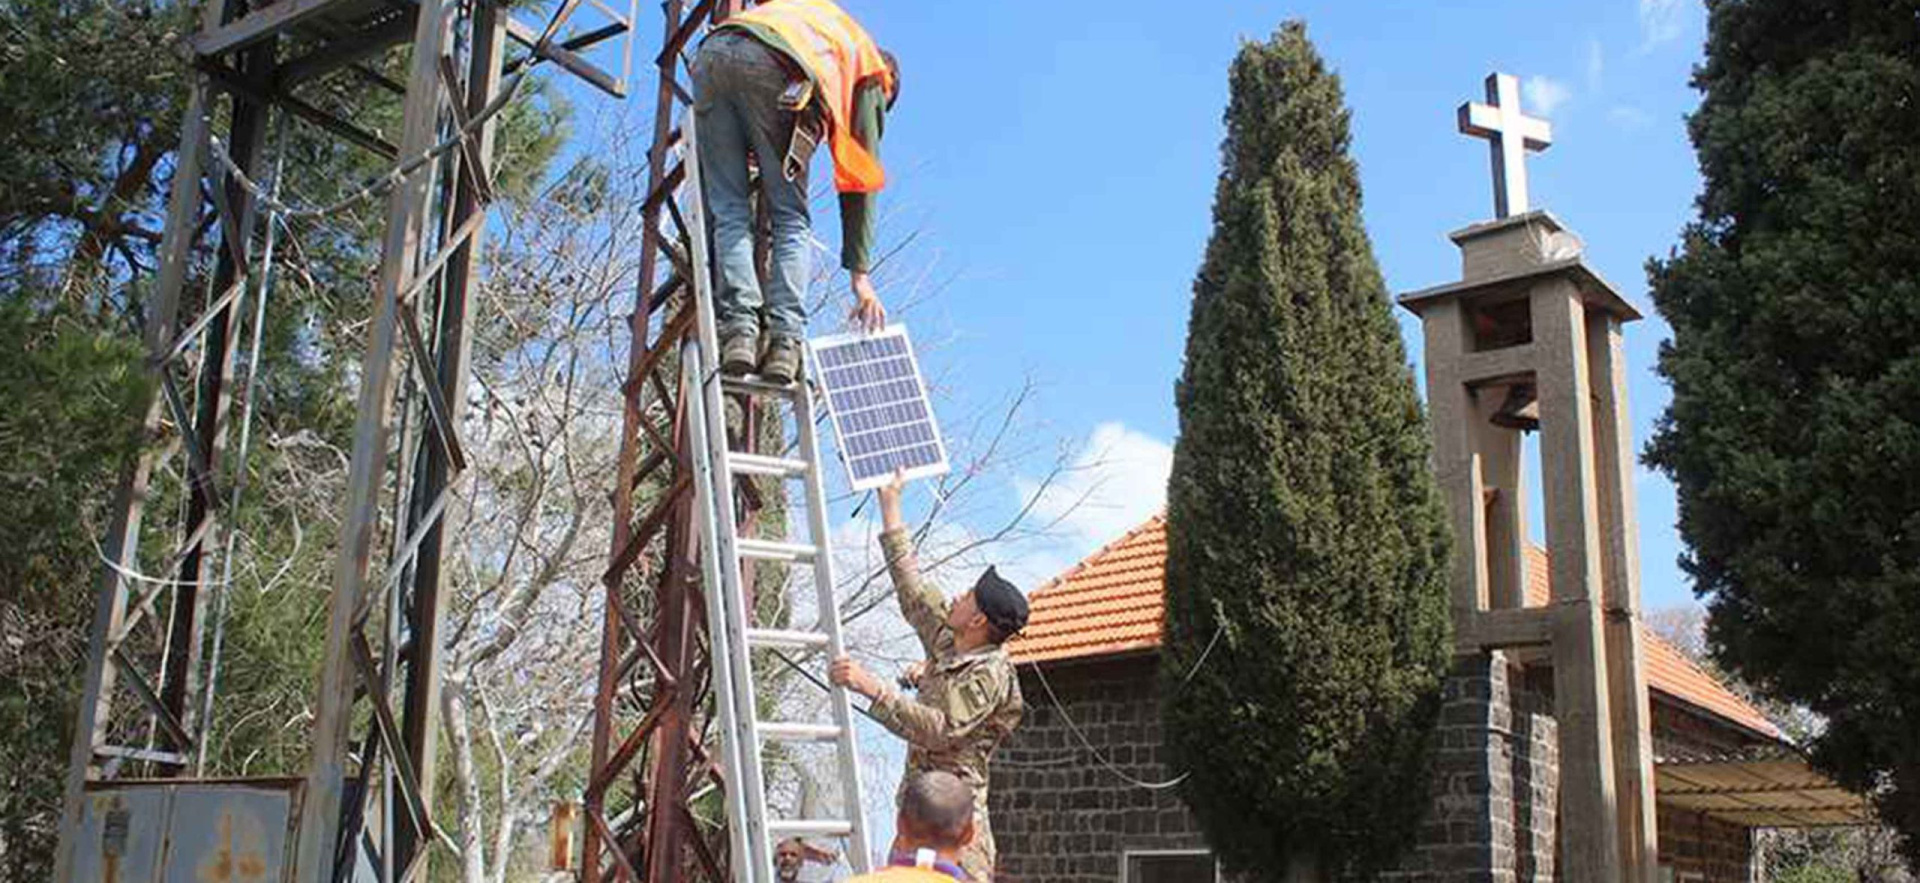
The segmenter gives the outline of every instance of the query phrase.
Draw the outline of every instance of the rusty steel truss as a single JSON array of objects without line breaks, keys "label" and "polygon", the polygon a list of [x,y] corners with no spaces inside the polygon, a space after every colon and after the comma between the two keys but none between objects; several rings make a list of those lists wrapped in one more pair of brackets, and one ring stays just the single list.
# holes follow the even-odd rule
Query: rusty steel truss
[{"label": "rusty steel truss", "polygon": [[[693,436],[687,409],[697,407],[698,390],[689,388],[675,362],[697,323],[691,274],[711,271],[692,264],[689,227],[676,201],[687,174],[675,114],[690,111],[693,99],[682,72],[696,35],[747,5],[743,0],[666,0],[656,88],[636,308],[630,319],[632,338],[626,382],[609,567],[605,573],[604,622],[589,779],[583,798],[586,826],[580,879],[584,882],[703,879],[727,881],[729,852],[724,822],[703,820],[695,811],[706,794],[716,817],[727,772],[705,745],[718,720],[708,692],[712,668],[695,511],[693,448],[703,441]],[[730,446],[741,453],[759,451],[770,414],[744,399],[736,402],[744,418]],[[751,535],[765,501],[744,482],[734,509],[739,533]]]},{"label": "rusty steel truss", "polygon": [[[637,0],[620,11],[599,0],[559,0],[542,27],[529,27],[501,0],[211,0],[183,51],[195,68],[173,174],[157,276],[145,303],[142,335],[156,392],[144,414],[144,447],[123,470],[108,531],[66,793],[55,880],[72,880],[82,844],[79,823],[89,790],[141,779],[188,781],[202,773],[208,724],[216,709],[217,645],[221,543],[229,543],[245,467],[221,459],[237,421],[232,419],[235,355],[251,297],[257,338],[266,306],[273,217],[323,216],[365,197],[387,200],[383,248],[372,297],[309,768],[304,776],[292,880],[337,880],[369,870],[383,881],[416,879],[437,831],[432,810],[436,728],[444,604],[442,519],[467,463],[459,431],[468,373],[473,282],[493,189],[493,121],[534,66],[550,62],[615,97],[625,96]],[[274,112],[383,157],[392,170],[334,207],[297,209],[260,185]],[[312,83],[348,74],[402,96],[401,138],[397,144],[302,97]],[[368,61],[407,43],[412,48],[405,84],[382,75]],[[205,229],[215,238],[211,271],[197,267],[196,241]],[[589,54],[612,50],[620,63],[604,66]],[[188,282],[207,280],[204,296]]]}]

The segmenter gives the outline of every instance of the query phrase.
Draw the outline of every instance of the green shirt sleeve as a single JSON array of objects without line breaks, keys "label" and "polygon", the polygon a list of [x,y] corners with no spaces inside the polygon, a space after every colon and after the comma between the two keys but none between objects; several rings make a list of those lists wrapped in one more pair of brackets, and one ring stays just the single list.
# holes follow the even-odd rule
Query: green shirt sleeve
[{"label": "green shirt sleeve", "polygon": [[[873,222],[875,211],[875,193],[843,193],[839,195],[842,230],[842,266],[850,272],[865,272],[871,270],[874,243]],[[860,84],[856,92],[852,132],[856,140],[878,159],[880,143],[884,130],[886,92],[876,80]]]}]

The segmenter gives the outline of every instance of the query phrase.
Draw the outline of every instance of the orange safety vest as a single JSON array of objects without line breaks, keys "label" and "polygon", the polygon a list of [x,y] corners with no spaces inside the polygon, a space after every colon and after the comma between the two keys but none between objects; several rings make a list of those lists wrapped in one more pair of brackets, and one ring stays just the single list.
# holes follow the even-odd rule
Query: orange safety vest
[{"label": "orange safety vest", "polygon": [[880,162],[851,133],[854,94],[859,82],[878,75],[890,96],[895,88],[892,75],[874,41],[854,19],[829,0],[767,0],[731,17],[732,22],[752,23],[777,33],[814,81],[816,99],[825,112],[829,130],[829,144],[835,167],[835,184],[839,192],[874,192],[883,188],[886,176]]}]

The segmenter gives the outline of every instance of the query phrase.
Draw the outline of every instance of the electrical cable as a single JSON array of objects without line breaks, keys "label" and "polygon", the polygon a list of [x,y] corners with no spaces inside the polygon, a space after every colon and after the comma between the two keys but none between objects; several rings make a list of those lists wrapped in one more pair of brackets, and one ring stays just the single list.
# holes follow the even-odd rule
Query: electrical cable
[{"label": "electrical cable", "polygon": [[[1058,714],[1082,746],[1072,754],[1041,761],[995,761],[993,764],[1015,768],[1049,768],[1061,766],[1078,761],[1078,752],[1083,751],[1089,754],[1111,774],[1134,787],[1152,791],[1166,790],[1178,786],[1192,774],[1188,771],[1166,781],[1149,782],[1128,774],[1095,747],[1069,715],[1038,665],[1032,669]],[[1193,665],[1179,683],[1179,687],[1187,686],[1204,666],[1224,633],[1224,623],[1217,627],[1214,634]],[[774,651],[777,658],[824,690],[831,690],[829,685],[782,653]],[[870,712],[855,706],[855,710],[872,720],[876,720]]]},{"label": "electrical cable", "polygon": [[361,202],[389,191],[418,169],[466,143],[478,129],[503,110],[516,95],[521,85],[543,59],[536,56],[533,61],[514,73],[489,103],[450,135],[421,153],[371,178],[346,196],[332,203],[316,207],[298,207],[287,204],[249,177],[232,158],[218,135],[208,134],[210,153],[222,169],[262,204],[277,211],[286,219],[309,218],[337,214]]},{"label": "electrical cable", "polygon": [[[209,752],[221,658],[239,534],[239,517],[249,474],[247,466],[256,398],[255,394],[265,334],[266,309],[271,291],[278,213],[270,209],[266,216],[251,340],[242,397],[237,454],[238,467],[230,493],[227,518],[230,525],[223,550],[222,577],[215,593],[212,636],[202,705],[199,743],[196,756],[195,775],[203,775]],[[277,195],[283,179],[287,125],[283,116],[277,126],[273,189]]]}]

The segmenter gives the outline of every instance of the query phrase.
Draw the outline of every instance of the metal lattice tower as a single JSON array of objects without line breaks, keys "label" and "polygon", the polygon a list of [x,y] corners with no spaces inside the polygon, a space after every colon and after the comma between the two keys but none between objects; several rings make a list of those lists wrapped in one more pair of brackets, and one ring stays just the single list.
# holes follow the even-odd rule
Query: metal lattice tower
[{"label": "metal lattice tower", "polygon": [[[658,129],[643,254],[650,261],[665,253],[671,265],[657,298],[632,317],[636,336],[617,489],[613,565],[606,574],[606,628],[586,812],[589,824],[584,878],[631,880],[677,880],[694,870],[716,880],[773,880],[773,840],[789,836],[845,837],[852,868],[863,873],[869,860],[860,796],[859,753],[846,690],[831,688],[824,721],[782,720],[775,709],[761,710],[765,679],[754,663],[798,665],[780,651],[843,653],[813,389],[807,384],[721,376],[694,115],[682,110],[678,127]],[[763,750],[804,744],[831,745],[840,817],[779,814],[769,804]],[[753,590],[755,561],[810,570],[819,617],[813,629],[762,628]],[[807,516],[804,543],[754,537],[757,511],[783,508],[789,481],[802,484]],[[725,811],[726,866],[716,859],[717,820],[702,830],[690,806],[709,784]],[[663,55],[661,112],[670,116],[686,94],[674,81],[680,65]],[[797,448],[793,456],[760,454],[782,444],[760,430],[784,428],[790,408]],[[624,571],[636,565],[653,581],[648,599],[624,593]],[[632,526],[633,496],[641,486],[657,493],[637,529]],[[646,600],[654,603],[652,631],[632,611]],[[698,25],[696,18],[668,37],[670,51]],[[665,314],[658,335],[649,334],[655,302]],[[651,265],[646,267],[641,291],[654,291]],[[632,703],[621,699],[626,683],[638,683]],[[712,757],[702,740],[710,733],[718,736]],[[614,818],[644,820],[621,831]],[[608,797],[618,787],[618,803],[611,812]]]},{"label": "metal lattice tower", "polygon": [[[681,55],[703,29],[743,7],[741,0],[693,3],[667,0],[658,69],[639,269],[639,301],[631,318],[632,335],[616,486],[611,558],[605,577],[605,616],[589,780],[583,799],[586,822],[581,880],[676,880],[696,872],[713,881],[727,881],[724,834],[698,823],[689,805],[697,793],[725,787],[723,764],[706,752],[703,735],[715,724],[707,692],[713,672],[695,519],[694,448],[702,443],[688,418],[699,392],[685,384],[672,361],[696,327],[697,309],[689,282],[697,271],[683,243],[690,233],[674,199],[687,173],[677,154],[676,109],[691,105],[691,91],[681,81]],[[747,424],[735,447],[752,451],[759,436],[758,409],[747,409]],[[744,498],[736,508],[736,523],[744,528],[753,524],[762,501]],[[648,675],[652,684],[636,702],[623,700],[627,686]],[[658,490],[643,509],[636,505],[636,492],[646,485]],[[635,571],[643,591],[628,589],[628,574]]]},{"label": "metal lattice tower", "polygon": [[[67,787],[56,880],[74,879],[89,790],[137,778],[191,782],[203,763],[206,719],[216,705],[206,627],[221,584],[215,577],[229,499],[222,456],[230,433],[234,358],[250,297],[256,298],[256,336],[268,290],[258,253],[271,248],[272,223],[260,224],[268,131],[275,112],[383,157],[395,171],[362,194],[386,193],[386,226],[359,382],[358,409],[309,770],[304,775],[292,880],[343,880],[358,863],[385,881],[415,878],[435,830],[428,782],[433,782],[443,581],[441,519],[467,461],[458,435],[468,369],[473,277],[491,200],[494,120],[532,66],[551,62],[615,97],[624,96],[635,5],[622,12],[595,0],[562,0],[538,30],[515,19],[507,5],[489,0],[288,0],[255,4],[209,2],[198,32],[186,42],[195,69],[174,172],[159,267],[142,334],[158,391],[144,418],[145,446],[122,473],[108,535]],[[300,98],[308,85],[349,69],[404,96],[401,141],[397,144]],[[186,293],[197,231],[210,226],[218,240],[207,298]],[[368,58],[410,42],[407,82],[394,84],[366,67]],[[184,475],[178,512],[147,509],[167,475]],[[617,73],[589,58],[596,46],[619,52]],[[142,536],[172,538],[165,550],[141,549]],[[141,564],[159,561],[164,573],[143,574]],[[388,810],[368,812],[377,794]],[[403,431],[390,432],[398,410]]]}]

